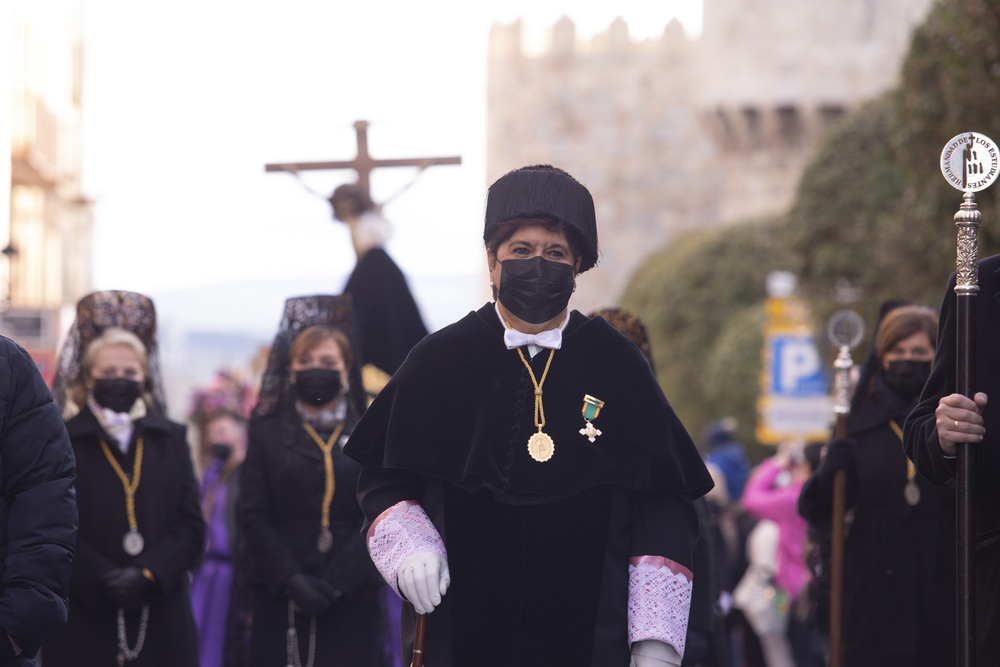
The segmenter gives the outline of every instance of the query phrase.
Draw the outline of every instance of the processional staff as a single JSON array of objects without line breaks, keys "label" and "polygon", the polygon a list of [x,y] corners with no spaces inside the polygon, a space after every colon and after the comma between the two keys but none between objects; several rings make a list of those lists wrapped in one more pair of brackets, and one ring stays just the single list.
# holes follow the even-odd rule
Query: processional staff
[{"label": "processional staff", "polygon": [[[843,606],[843,576],[846,502],[846,469],[840,469],[835,473],[831,522],[831,554],[829,636],[830,644],[829,667],[841,667],[842,612]],[[830,342],[840,349],[834,364],[835,371],[834,386],[834,412],[836,417],[834,438],[845,438],[848,434],[848,420],[850,409],[850,372],[854,364],[849,351],[860,343],[864,334],[864,321],[858,313],[850,310],[843,310],[835,313],[828,322],[827,335]]]},{"label": "processional staff", "polygon": [[[982,216],[975,201],[975,192],[985,189],[996,179],[999,153],[996,144],[985,135],[971,132],[955,136],[944,147],[940,160],[942,173],[951,186],[964,192],[963,202],[953,219],[957,228],[956,293],[956,392],[972,399],[975,392],[975,331],[976,319],[975,298],[978,293],[978,237]],[[957,443],[956,502],[956,593],[957,666],[973,667],[975,663],[975,644],[974,539],[975,534],[974,481],[974,448],[972,443]]]}]

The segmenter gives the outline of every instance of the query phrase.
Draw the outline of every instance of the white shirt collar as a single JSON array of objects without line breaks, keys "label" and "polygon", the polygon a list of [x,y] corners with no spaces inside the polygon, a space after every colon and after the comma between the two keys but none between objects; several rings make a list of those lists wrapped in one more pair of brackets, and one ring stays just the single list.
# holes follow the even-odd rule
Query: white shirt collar
[{"label": "white shirt collar", "polygon": [[569,321],[569,310],[559,327],[536,334],[526,334],[510,327],[500,312],[498,302],[494,302],[494,309],[504,328],[504,339],[507,349],[514,349],[523,345],[527,345],[529,353],[532,358],[544,348],[551,349],[560,349],[562,340],[562,334]]}]

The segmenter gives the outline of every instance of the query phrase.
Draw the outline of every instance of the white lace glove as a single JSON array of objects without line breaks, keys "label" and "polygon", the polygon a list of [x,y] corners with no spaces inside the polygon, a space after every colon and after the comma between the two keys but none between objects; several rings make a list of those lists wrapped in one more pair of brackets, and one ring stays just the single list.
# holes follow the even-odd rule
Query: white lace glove
[{"label": "white lace glove", "polygon": [[680,667],[682,658],[672,646],[666,643],[655,640],[644,640],[636,642],[632,645],[630,667]]},{"label": "white lace glove", "polygon": [[450,574],[446,559],[436,553],[424,551],[415,554],[404,560],[397,571],[397,583],[400,593],[411,603],[418,614],[428,614],[440,603],[450,584]]}]

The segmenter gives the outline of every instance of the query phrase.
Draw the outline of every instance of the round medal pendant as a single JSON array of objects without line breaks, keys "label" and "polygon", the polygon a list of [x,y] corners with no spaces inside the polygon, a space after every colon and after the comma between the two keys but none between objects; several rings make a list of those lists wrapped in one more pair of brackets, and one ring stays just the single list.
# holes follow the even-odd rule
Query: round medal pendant
[{"label": "round medal pendant", "polygon": [[914,479],[910,479],[904,487],[904,497],[908,505],[915,506],[920,502],[920,490]]},{"label": "round medal pendant", "polygon": [[535,460],[539,462],[544,462],[549,460],[553,456],[554,450],[554,443],[551,437],[540,431],[529,437],[528,446],[528,454]]},{"label": "round medal pendant", "polygon": [[144,539],[137,529],[130,529],[123,538],[123,548],[126,553],[131,556],[137,556],[144,550]]},{"label": "round medal pendant", "polygon": [[332,534],[328,528],[322,528],[317,539],[317,548],[320,553],[327,553],[332,549],[333,543]]}]

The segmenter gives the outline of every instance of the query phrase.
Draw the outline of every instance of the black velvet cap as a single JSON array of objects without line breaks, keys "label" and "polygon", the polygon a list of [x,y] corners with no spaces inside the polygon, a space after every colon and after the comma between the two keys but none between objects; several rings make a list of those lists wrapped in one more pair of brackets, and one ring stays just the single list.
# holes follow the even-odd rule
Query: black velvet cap
[{"label": "black velvet cap", "polygon": [[596,265],[598,257],[598,242],[595,209],[593,199],[588,189],[566,172],[550,165],[533,165],[510,171],[491,185],[487,195],[484,232],[484,241],[488,242],[500,225],[518,218],[536,218],[556,220],[569,226],[583,243],[580,274]]}]

